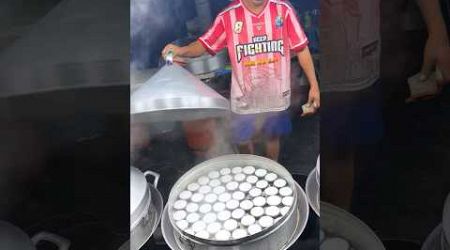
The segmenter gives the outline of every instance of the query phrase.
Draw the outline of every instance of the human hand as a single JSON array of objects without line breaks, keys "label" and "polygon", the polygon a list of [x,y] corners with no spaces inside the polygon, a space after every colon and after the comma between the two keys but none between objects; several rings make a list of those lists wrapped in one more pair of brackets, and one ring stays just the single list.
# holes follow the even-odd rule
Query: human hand
[{"label": "human hand", "polygon": [[419,100],[432,98],[440,93],[444,84],[450,82],[450,48],[448,42],[447,36],[435,35],[430,35],[427,41],[424,51],[424,59],[421,71],[420,73],[408,79],[408,83],[410,91],[410,96],[405,101],[408,103]]},{"label": "human hand", "polygon": [[185,60],[181,57],[180,56],[182,53],[182,49],[184,48],[173,44],[169,44],[165,46],[161,53],[161,55],[164,60],[168,60],[169,53],[172,53],[173,55],[173,59],[171,59],[173,62],[181,65],[185,65],[186,64]]},{"label": "human hand", "polygon": [[436,66],[437,66],[447,81],[449,80],[450,68],[450,50],[448,38],[445,34],[430,34],[427,40],[424,50],[424,57],[421,72],[420,80],[423,81],[427,80],[434,71]]},{"label": "human hand", "polygon": [[423,79],[423,74],[419,72],[413,76],[409,77],[407,81],[408,83],[410,96],[404,102],[409,103],[414,102],[420,100],[426,100],[432,98],[437,95],[439,91],[437,82],[437,78],[436,74],[432,74],[425,80],[420,80]]},{"label": "human hand", "polygon": [[309,91],[308,98],[308,102],[304,105],[303,112],[301,116],[305,116],[314,114],[319,109],[320,105],[320,92],[318,87],[311,87]]}]

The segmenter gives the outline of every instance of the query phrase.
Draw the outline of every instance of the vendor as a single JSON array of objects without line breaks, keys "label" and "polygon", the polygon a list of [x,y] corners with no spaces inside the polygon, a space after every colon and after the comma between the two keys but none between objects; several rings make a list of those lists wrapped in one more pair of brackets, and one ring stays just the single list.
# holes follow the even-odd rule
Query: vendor
[{"label": "vendor", "polygon": [[232,66],[231,107],[233,113],[231,125],[234,143],[238,144],[241,152],[254,154],[254,147],[252,139],[256,134],[263,133],[265,141],[266,156],[274,160],[278,160],[280,145],[280,136],[290,133],[292,128],[290,119],[286,110],[290,105],[290,52],[294,51],[310,85],[308,101],[302,115],[315,113],[320,105],[320,94],[312,59],[308,46],[308,41],[298,20],[294,9],[287,1],[279,0],[236,0],[218,14],[211,28],[196,41],[187,46],[181,47],[171,44],[167,45],[162,52],[163,57],[167,56],[169,52],[173,53],[175,62],[183,62],[182,57],[197,57],[208,51],[212,56],[227,46]]}]

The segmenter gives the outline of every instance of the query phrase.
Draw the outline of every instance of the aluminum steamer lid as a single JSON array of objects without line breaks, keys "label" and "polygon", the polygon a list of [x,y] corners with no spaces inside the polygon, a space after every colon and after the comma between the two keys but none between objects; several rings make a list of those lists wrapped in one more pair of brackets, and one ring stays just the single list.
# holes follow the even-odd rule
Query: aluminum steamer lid
[{"label": "aluminum steamer lid", "polygon": [[228,115],[230,107],[229,101],[181,66],[174,64],[163,67],[145,83],[131,94],[130,101],[130,108],[132,122],[145,122],[168,121],[192,120],[224,116]]},{"label": "aluminum steamer lid", "polygon": [[138,169],[134,167],[130,167],[130,224],[131,228],[134,228],[135,224],[139,221],[141,216],[147,209],[151,201],[151,195],[148,188],[148,184],[146,179],[143,173]]}]

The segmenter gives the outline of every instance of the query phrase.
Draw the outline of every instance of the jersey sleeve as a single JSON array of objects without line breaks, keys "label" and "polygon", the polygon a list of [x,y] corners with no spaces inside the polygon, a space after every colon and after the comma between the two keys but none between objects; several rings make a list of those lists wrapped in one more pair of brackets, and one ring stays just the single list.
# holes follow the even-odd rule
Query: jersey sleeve
[{"label": "jersey sleeve", "polygon": [[214,55],[224,48],[226,47],[226,35],[225,28],[222,16],[217,16],[213,24],[208,30],[206,33],[201,36],[198,40],[205,48],[211,55]]},{"label": "jersey sleeve", "polygon": [[304,31],[299,22],[297,16],[295,12],[292,8],[288,8],[286,15],[286,23],[290,49],[296,52],[298,52],[304,49],[308,44],[308,40],[304,32]]}]

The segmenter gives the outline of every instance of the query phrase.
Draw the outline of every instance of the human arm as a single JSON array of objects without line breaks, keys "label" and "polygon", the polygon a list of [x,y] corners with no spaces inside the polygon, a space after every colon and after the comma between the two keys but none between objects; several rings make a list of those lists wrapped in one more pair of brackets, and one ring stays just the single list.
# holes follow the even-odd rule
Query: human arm
[{"label": "human arm", "polygon": [[198,57],[205,53],[207,51],[206,50],[202,44],[197,40],[198,41],[193,42],[186,46],[181,47],[173,44],[170,44],[166,45],[162,51],[162,57],[165,59],[169,52],[172,52],[174,57],[174,61],[177,62],[183,62],[183,60],[179,58],[181,57],[185,57],[190,58]]},{"label": "human arm", "polygon": [[445,23],[443,18],[439,0],[417,0],[419,6],[426,24],[428,32],[428,36],[424,51],[424,56],[421,74],[422,72],[421,80],[425,80],[431,75],[436,65],[448,82],[450,79],[450,67],[449,63],[450,59],[450,55],[449,40]]},{"label": "human arm", "polygon": [[290,49],[296,53],[299,63],[310,85],[310,89],[308,95],[308,100],[306,104],[305,104],[309,111],[302,113],[302,116],[310,114],[315,113],[320,106],[320,93],[318,83],[316,77],[313,60],[310,51],[308,47],[308,39],[305,34],[299,22],[295,11],[292,6],[288,8],[286,15],[286,23],[287,33],[289,41]]},{"label": "human arm", "polygon": [[305,48],[298,52],[297,51],[297,56],[299,63],[299,64],[303,71],[310,85],[310,88],[308,96],[308,100],[307,105],[314,108],[314,113],[320,106],[320,92],[318,83],[315,72],[314,65],[311,54],[308,47],[305,47]]}]

